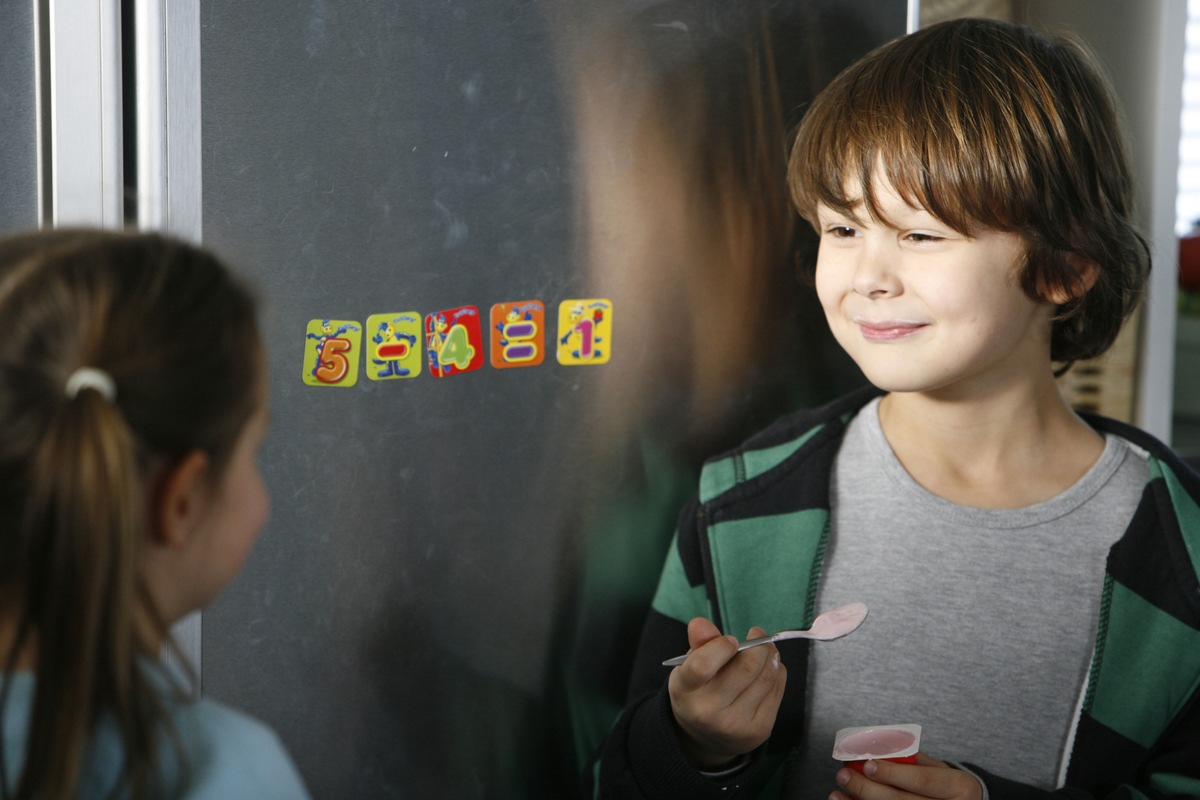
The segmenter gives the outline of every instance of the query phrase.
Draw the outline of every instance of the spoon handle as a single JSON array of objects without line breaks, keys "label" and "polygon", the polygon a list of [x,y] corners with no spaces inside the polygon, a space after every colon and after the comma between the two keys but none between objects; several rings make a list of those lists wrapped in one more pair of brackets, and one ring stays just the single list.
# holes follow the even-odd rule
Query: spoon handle
[{"label": "spoon handle", "polygon": [[781,634],[777,633],[745,640],[739,643],[737,650],[739,652],[747,649],[777,641],[781,638]]},{"label": "spoon handle", "polygon": [[[739,652],[751,648],[776,641],[781,638],[795,638],[784,636],[780,633],[749,639],[739,642],[737,650]],[[688,653],[665,660],[661,663],[665,666],[675,666],[682,663],[686,660]],[[796,632],[782,632],[794,634]]]}]

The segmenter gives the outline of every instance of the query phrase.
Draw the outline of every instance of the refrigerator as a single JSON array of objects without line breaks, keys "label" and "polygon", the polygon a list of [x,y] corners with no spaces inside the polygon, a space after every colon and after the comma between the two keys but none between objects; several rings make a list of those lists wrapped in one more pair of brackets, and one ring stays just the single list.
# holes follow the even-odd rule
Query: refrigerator
[{"label": "refrigerator", "polygon": [[[17,123],[1,130],[0,228],[85,221],[159,228],[203,242],[244,276],[261,300],[271,424],[260,458],[273,513],[240,574],[211,607],[183,621],[176,632],[207,696],[233,704],[274,726],[316,798],[541,798],[574,796],[581,767],[622,701],[626,673],[679,508],[692,491],[700,463],[794,406],[823,402],[862,382],[829,337],[804,274],[815,240],[786,206],[786,139],[815,91],[853,59],[907,30],[916,5],[900,0],[589,0],[270,0],[99,0],[87,6],[106,30],[95,50],[68,50],[68,3],[4,3],[0,34],[0,108]],[[63,210],[57,204],[84,175],[54,167],[59,138],[45,119],[87,121],[69,105],[109,108],[96,119],[102,167],[82,194],[105,194],[103,209]],[[64,80],[72,59],[93,58],[100,83]]]},{"label": "refrigerator", "polygon": [[36,70],[34,24],[34,9],[32,3],[14,3],[3,8],[3,22],[0,26],[0,118],[6,122],[0,127],[0,175],[5,176],[0,182],[0,234],[36,227],[40,218],[38,187]]}]

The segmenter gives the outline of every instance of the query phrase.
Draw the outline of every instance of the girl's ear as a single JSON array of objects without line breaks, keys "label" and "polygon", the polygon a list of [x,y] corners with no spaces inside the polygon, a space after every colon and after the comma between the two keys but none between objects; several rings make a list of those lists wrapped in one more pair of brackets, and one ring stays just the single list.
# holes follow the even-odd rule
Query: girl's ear
[{"label": "girl's ear", "polygon": [[156,483],[156,490],[152,499],[150,535],[154,543],[176,550],[185,549],[190,541],[192,530],[205,505],[207,472],[209,465],[208,455],[195,449],[162,473]]},{"label": "girl's ear", "polygon": [[1060,285],[1051,287],[1047,292],[1046,299],[1055,305],[1062,305],[1078,298],[1087,293],[1095,284],[1099,277],[1100,269],[1098,264],[1093,260],[1071,252],[1066,257],[1069,265],[1073,268],[1076,278],[1072,286]]}]

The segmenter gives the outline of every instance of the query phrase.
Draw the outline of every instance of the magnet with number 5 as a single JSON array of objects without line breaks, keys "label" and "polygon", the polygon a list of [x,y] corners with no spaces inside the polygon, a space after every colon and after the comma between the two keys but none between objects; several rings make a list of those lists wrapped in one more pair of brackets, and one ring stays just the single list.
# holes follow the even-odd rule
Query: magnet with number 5
[{"label": "magnet with number 5", "polygon": [[302,377],[305,384],[316,386],[350,387],[357,383],[362,337],[362,325],[356,321],[329,319],[316,319],[309,322],[306,330],[305,351]]}]

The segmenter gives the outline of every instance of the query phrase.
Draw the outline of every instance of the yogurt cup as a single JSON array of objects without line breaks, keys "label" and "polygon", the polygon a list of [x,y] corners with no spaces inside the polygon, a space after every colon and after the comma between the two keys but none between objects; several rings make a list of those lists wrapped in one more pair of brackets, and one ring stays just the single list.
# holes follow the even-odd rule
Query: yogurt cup
[{"label": "yogurt cup", "polygon": [[921,726],[913,724],[895,724],[845,728],[837,731],[833,752],[834,759],[844,762],[845,766],[861,773],[867,760],[885,760],[902,763],[916,763],[916,754],[920,747]]}]

